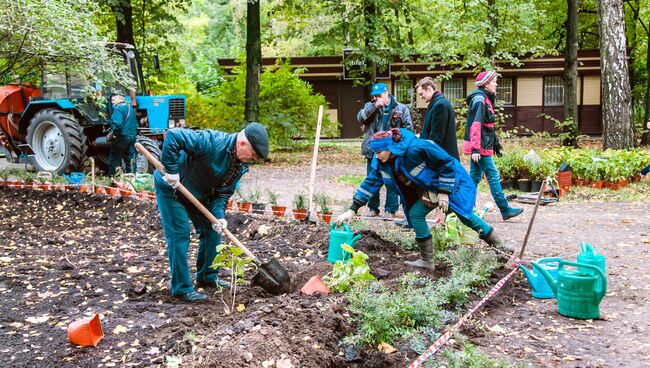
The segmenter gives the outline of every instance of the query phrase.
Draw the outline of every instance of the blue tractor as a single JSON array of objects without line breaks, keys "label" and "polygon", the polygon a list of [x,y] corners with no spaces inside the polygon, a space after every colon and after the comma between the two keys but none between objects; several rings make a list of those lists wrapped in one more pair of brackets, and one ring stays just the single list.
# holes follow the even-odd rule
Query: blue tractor
[{"label": "blue tractor", "polygon": [[[0,141],[9,152],[8,156],[16,161],[26,155],[36,170],[56,173],[80,170],[86,158],[92,155],[100,168],[106,170],[110,147],[105,138],[110,130],[110,118],[112,111],[110,96],[115,93],[123,94],[129,104],[134,97],[137,103],[136,114],[139,123],[138,142],[144,145],[155,156],[159,156],[164,133],[168,129],[185,126],[186,110],[186,98],[182,95],[148,95],[145,90],[144,80],[137,50],[131,45],[119,43],[108,43],[108,47],[122,56],[137,84],[129,90],[108,86],[102,95],[104,103],[99,104],[87,102],[88,86],[90,82],[74,75],[48,72],[47,67],[43,71],[40,89],[18,84],[0,87],[4,92],[0,99]],[[152,172],[154,168],[144,157],[137,155],[135,165],[137,172]]]}]

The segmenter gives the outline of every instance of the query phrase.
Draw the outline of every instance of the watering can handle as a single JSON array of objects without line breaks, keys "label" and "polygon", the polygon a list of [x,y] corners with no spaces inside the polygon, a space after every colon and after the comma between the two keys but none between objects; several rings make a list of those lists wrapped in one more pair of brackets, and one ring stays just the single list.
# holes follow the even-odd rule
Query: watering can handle
[{"label": "watering can handle", "polygon": [[600,303],[606,292],[607,287],[606,286],[606,278],[604,274],[601,269],[593,265],[581,263],[565,261],[560,261],[560,268],[563,268],[564,265],[567,265],[575,267],[581,267],[588,268],[597,272],[595,273],[600,277],[601,283],[601,290],[597,294],[597,299]]},{"label": "watering can handle", "polygon": [[[344,230],[348,232],[351,232],[351,230],[347,224],[343,223],[344,224],[340,224],[341,228],[342,226]],[[339,225],[337,223],[332,223],[330,227],[330,230],[332,230],[336,229]]]},{"label": "watering can handle", "polygon": [[593,254],[594,252],[592,245],[589,244],[585,242],[581,242],[581,247],[582,253],[586,253]]},{"label": "watering can handle", "polygon": [[553,257],[551,258],[543,258],[536,261],[536,263],[541,264],[557,262],[558,264],[561,260],[562,262],[562,258],[557,257]]}]

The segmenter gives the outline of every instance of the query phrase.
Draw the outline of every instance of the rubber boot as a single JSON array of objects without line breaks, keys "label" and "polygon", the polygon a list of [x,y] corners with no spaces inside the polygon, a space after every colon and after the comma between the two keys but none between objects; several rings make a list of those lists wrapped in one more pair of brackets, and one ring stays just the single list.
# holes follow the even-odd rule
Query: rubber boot
[{"label": "rubber boot", "polygon": [[517,216],[523,213],[523,209],[519,208],[512,207],[508,207],[504,210],[501,210],[502,217],[504,221]]},{"label": "rubber boot", "polygon": [[420,252],[420,259],[413,261],[405,261],[404,263],[410,266],[428,269],[428,270],[433,271],[435,270],[435,264],[433,261],[433,250],[432,237],[430,236],[423,239],[416,239]]},{"label": "rubber boot", "polygon": [[493,228],[487,235],[482,238],[487,244],[496,248],[506,253],[513,254],[515,250],[514,247],[501,240],[496,234]]}]

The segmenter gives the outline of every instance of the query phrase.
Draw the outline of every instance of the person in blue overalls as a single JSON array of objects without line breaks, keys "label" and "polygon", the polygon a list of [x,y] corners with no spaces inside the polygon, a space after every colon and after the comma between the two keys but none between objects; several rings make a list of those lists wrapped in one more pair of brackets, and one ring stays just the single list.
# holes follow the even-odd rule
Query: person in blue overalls
[{"label": "person in blue overalls", "polygon": [[393,129],[389,131],[381,131],[372,136],[369,147],[375,154],[371,164],[372,170],[355,193],[349,210],[337,217],[336,222],[340,224],[350,221],[358,209],[366,204],[371,196],[380,190],[383,184],[398,192],[409,226],[414,229],[420,253],[420,259],[413,261],[405,261],[407,265],[434,270],[432,237],[425,219],[428,213],[438,206],[444,213],[449,210],[456,213],[461,222],[477,232],[486,243],[497,248],[511,253],[515,250],[503,242],[497,237],[493,228],[473,212],[473,208],[476,195],[476,187],[460,162],[452,157],[433,141],[419,139],[407,129]]},{"label": "person in blue overalls", "polygon": [[111,130],[105,139],[111,143],[111,147],[108,162],[108,176],[114,176],[117,166],[120,166],[123,160],[126,162],[125,172],[132,174],[135,155],[135,147],[138,124],[134,107],[125,102],[124,96],[118,94],[111,97],[111,102],[113,106],[110,123]]},{"label": "person in blue overalls", "polygon": [[[167,131],[161,154],[161,162],[164,167],[164,174],[157,170],[154,172],[156,197],[165,234],[171,274],[171,294],[188,302],[200,302],[207,299],[206,294],[196,291],[192,282],[187,258],[190,239],[190,219],[199,235],[199,244],[196,263],[196,287],[215,288],[223,285],[218,278],[218,270],[212,269],[211,265],[217,254],[216,248],[220,244],[222,228],[226,228],[225,211],[229,198],[233,195],[237,183],[248,170],[248,162],[267,158],[269,153],[269,140],[266,129],[260,123],[250,123],[240,132],[230,134],[212,130],[197,131],[179,128]],[[214,225],[181,194],[175,191],[180,182],[220,221]]]}]

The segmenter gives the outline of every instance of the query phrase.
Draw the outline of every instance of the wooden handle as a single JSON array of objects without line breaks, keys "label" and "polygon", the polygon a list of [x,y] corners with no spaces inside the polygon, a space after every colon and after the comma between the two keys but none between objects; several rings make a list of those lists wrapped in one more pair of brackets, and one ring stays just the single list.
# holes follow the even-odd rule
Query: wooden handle
[{"label": "wooden handle", "polygon": [[[197,200],[193,194],[186,189],[180,182],[176,189],[182,193],[195,207],[207,217],[210,222],[214,224],[219,223],[219,221],[202,203]],[[236,245],[241,249],[242,249],[247,256],[253,259],[256,264],[261,264],[260,260],[251,252],[226,228],[222,228],[224,234]],[[142,154],[164,175],[164,166],[149,152],[140,143],[136,143],[135,148]]]}]

